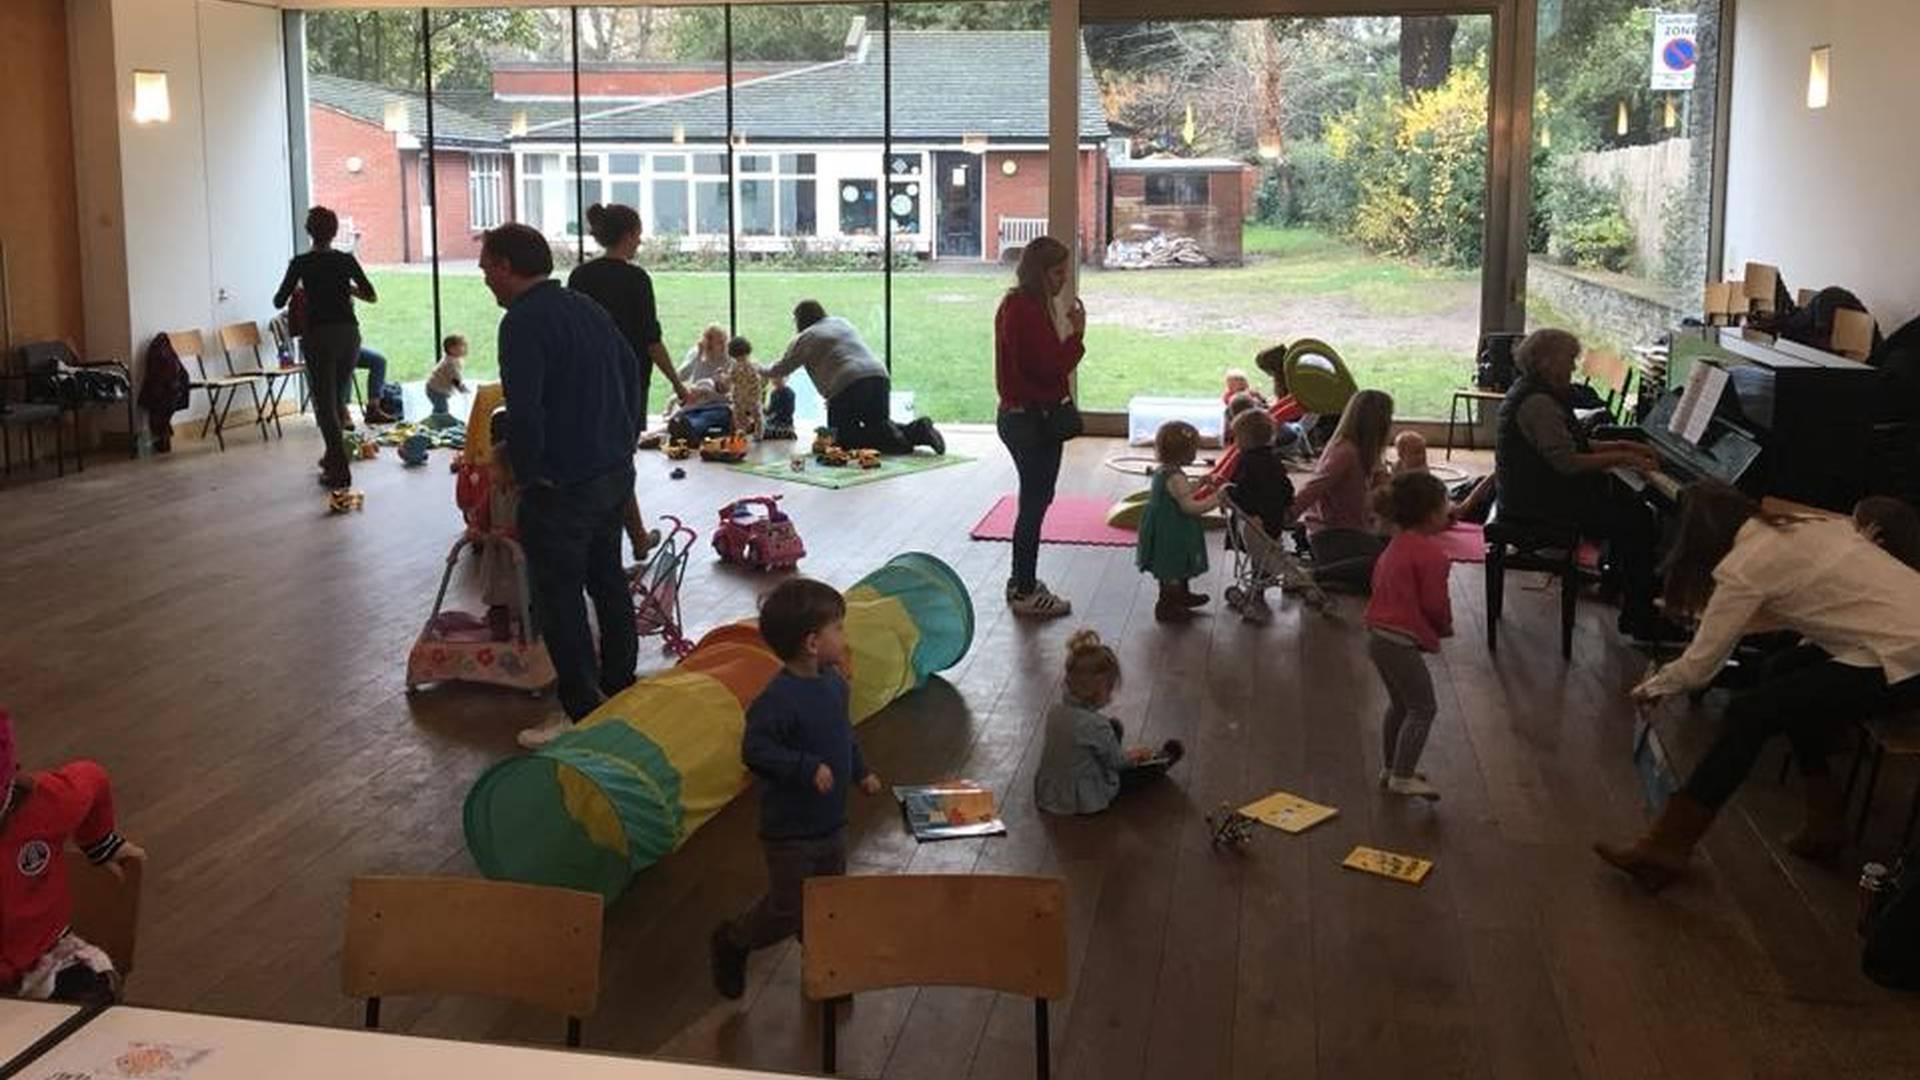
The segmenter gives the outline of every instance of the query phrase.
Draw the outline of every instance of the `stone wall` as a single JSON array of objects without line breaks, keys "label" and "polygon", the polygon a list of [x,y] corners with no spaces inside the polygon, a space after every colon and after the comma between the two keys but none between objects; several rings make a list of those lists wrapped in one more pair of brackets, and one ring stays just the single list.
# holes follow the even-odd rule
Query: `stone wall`
[{"label": "stone wall", "polygon": [[[1654,286],[1621,275],[1563,267],[1537,255],[1531,258],[1527,286],[1530,300],[1528,312],[1529,329],[1564,321],[1565,328],[1581,335],[1588,345],[1622,352],[1653,341],[1678,325],[1685,314],[1676,299]],[[1544,312],[1540,300],[1553,310]]]}]

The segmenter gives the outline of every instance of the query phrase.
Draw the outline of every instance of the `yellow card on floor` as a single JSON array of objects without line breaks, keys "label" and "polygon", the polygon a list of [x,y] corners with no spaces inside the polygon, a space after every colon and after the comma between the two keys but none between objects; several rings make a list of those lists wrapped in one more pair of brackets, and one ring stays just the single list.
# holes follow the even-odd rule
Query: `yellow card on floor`
[{"label": "yellow card on floor", "polygon": [[1402,855],[1364,846],[1356,846],[1343,861],[1343,867],[1353,869],[1412,884],[1420,884],[1435,864],[1430,860],[1408,855]]},{"label": "yellow card on floor", "polygon": [[1337,808],[1318,804],[1284,791],[1277,791],[1269,795],[1239,808],[1239,813],[1257,820],[1269,826],[1291,834],[1298,834],[1336,815]]}]

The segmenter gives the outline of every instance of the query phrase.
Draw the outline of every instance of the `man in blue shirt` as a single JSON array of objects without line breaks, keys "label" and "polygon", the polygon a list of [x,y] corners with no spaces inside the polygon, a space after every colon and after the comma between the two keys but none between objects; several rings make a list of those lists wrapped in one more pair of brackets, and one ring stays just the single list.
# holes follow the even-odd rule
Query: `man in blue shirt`
[{"label": "man in blue shirt", "polygon": [[[558,676],[559,696],[566,715],[520,733],[519,741],[530,748],[546,744],[634,681],[638,648],[631,597],[621,559],[622,509],[634,486],[635,386],[622,372],[637,369],[637,359],[607,313],[594,300],[568,291],[552,280],[552,255],[545,238],[528,226],[510,223],[486,233],[479,262],[489,289],[506,312],[498,331],[499,364],[511,431],[506,447],[521,494],[517,526],[526,558],[536,617]],[[582,592],[592,599],[601,633],[597,663]]]}]

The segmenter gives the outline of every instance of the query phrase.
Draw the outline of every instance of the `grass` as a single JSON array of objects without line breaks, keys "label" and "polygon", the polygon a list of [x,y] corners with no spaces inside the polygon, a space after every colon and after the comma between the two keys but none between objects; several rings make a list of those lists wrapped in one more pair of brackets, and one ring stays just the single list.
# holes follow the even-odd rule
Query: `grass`
[{"label": "grass", "polygon": [[[1271,342],[1247,328],[1250,314],[1297,302],[1315,320],[1305,332],[1334,342],[1362,383],[1392,391],[1402,416],[1444,416],[1449,395],[1471,358],[1439,342],[1369,341],[1368,320],[1432,318],[1455,303],[1462,282],[1478,282],[1469,272],[1432,269],[1372,256],[1313,231],[1249,226],[1246,240],[1253,257],[1245,267],[1170,271],[1087,272],[1082,285],[1091,317],[1087,357],[1080,370],[1081,401],[1090,408],[1122,408],[1135,393],[1217,396],[1223,367],[1250,366],[1252,355]],[[894,276],[894,381],[898,388],[915,392],[918,411],[939,419],[984,421],[993,415],[992,316],[1011,276],[997,271],[928,269]],[[737,279],[740,332],[755,342],[761,362],[775,360],[790,335],[791,304],[808,296],[854,321],[877,351],[884,337],[883,281],[878,273],[742,270]],[[372,271],[382,302],[359,309],[365,341],[388,355],[395,378],[424,379],[438,351],[432,338],[430,276],[422,270],[392,268]],[[710,320],[725,324],[728,299],[725,273],[674,271],[653,276],[666,339],[676,358]],[[442,268],[443,326],[470,338],[469,375],[484,380],[497,370],[494,339],[500,313],[476,272]],[[1171,313],[1158,321],[1138,317],[1148,308]],[[651,402],[664,402],[664,390],[656,385]]]}]

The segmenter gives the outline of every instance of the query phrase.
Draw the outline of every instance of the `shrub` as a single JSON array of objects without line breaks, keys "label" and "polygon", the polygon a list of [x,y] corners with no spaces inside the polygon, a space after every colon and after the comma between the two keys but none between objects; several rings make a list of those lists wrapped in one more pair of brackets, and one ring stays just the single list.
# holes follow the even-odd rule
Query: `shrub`
[{"label": "shrub", "polygon": [[1624,272],[1632,267],[1637,238],[1624,210],[1619,190],[1594,183],[1579,175],[1569,160],[1561,160],[1549,167],[1550,179],[1544,200],[1550,223],[1549,253],[1555,258],[1578,267]]},{"label": "shrub", "polygon": [[1441,87],[1402,97],[1396,88],[1366,97],[1327,124],[1325,146],[1330,158],[1327,174],[1317,178],[1313,216],[1339,229],[1372,251],[1458,266],[1477,265],[1481,258],[1487,141],[1487,79],[1484,65],[1459,66]]}]

